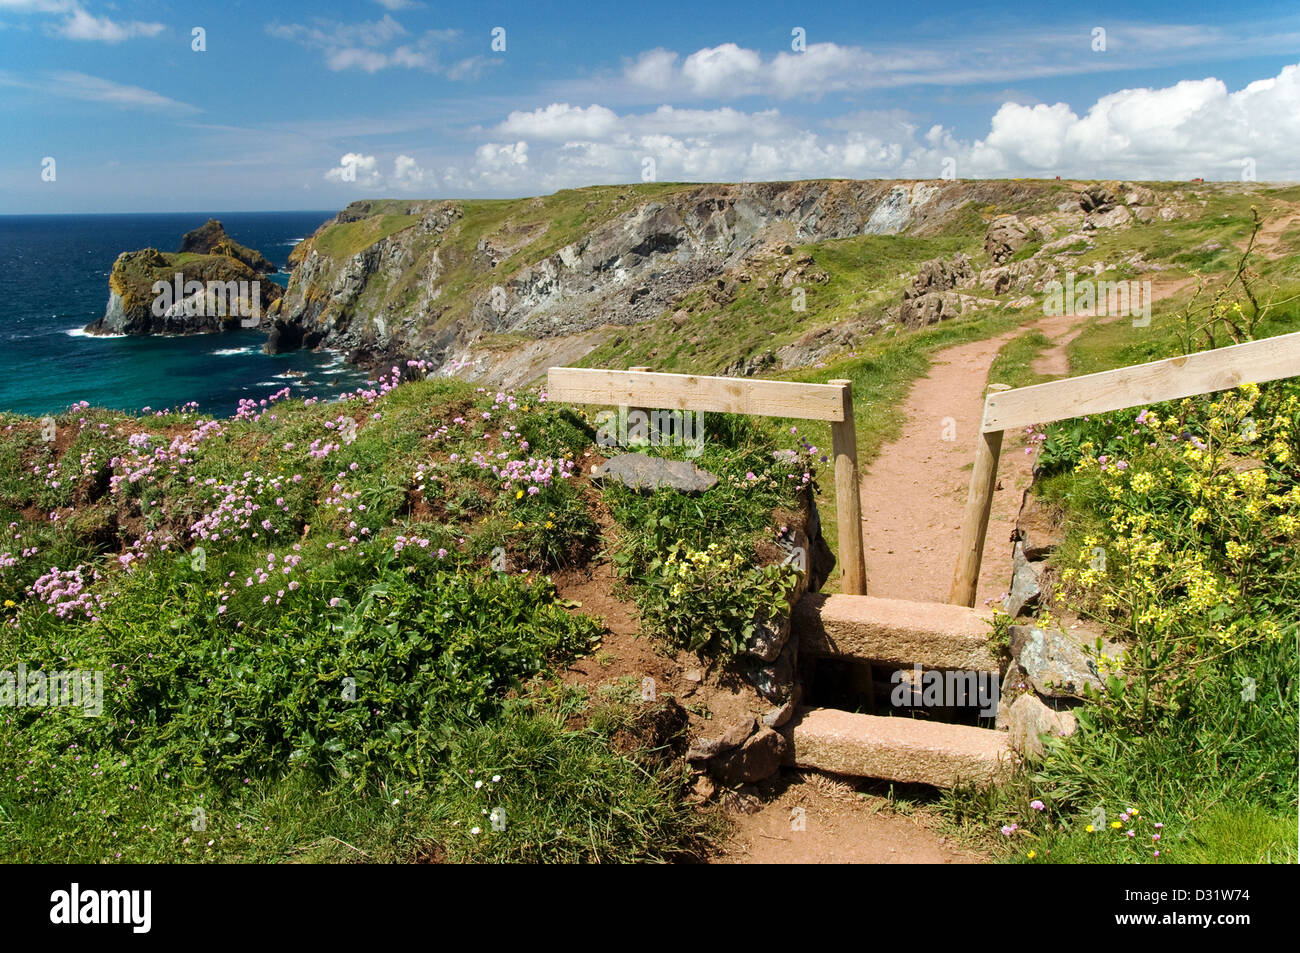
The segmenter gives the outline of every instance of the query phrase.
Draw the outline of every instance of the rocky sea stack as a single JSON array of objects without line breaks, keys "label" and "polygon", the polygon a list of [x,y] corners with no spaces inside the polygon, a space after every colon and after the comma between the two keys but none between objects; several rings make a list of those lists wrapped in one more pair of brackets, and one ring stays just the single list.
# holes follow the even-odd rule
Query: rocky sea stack
[{"label": "rocky sea stack", "polygon": [[263,319],[275,315],[284,289],[266,277],[277,270],[265,256],[230,239],[219,221],[212,219],[183,237],[179,252],[169,253],[150,248],[122,253],[116,260],[109,278],[110,296],[104,316],[84,328],[90,334],[181,334],[263,327]]}]

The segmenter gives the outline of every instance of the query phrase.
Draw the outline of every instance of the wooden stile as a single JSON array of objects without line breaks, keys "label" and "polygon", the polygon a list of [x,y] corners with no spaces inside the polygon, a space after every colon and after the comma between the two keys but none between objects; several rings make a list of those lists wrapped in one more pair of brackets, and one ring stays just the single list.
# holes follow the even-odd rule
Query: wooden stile
[{"label": "wooden stile", "polygon": [[557,367],[548,370],[547,399],[554,402],[603,404],[639,408],[705,411],[827,421],[831,424],[842,581],[841,588],[844,593],[863,595],[866,589],[856,438],[850,381],[844,380],[818,384],[650,372],[638,367],[626,371]]}]

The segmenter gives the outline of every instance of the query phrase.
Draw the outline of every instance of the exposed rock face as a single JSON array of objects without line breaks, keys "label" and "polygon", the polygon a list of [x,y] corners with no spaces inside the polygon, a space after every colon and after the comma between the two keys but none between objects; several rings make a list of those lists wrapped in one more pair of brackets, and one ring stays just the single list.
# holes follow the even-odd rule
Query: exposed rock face
[{"label": "exposed rock face", "polygon": [[[294,270],[280,318],[303,329],[300,337],[377,361],[414,355],[441,365],[475,360],[465,375],[509,386],[521,383],[538,362],[514,363],[506,349],[483,347],[497,335],[541,341],[577,338],[603,326],[639,324],[671,310],[686,291],[720,282],[711,293],[721,304],[734,296],[733,283],[754,280],[744,265],[753,257],[793,254],[795,245],[870,234],[937,232],[953,211],[967,203],[1041,198],[1047,187],[1030,183],[840,181],[658,187],[602,187],[528,200],[505,223],[486,225],[457,202],[387,200],[353,204],[293,251]],[[773,289],[791,295],[829,278],[805,255],[776,277]],[[956,313],[955,303],[921,305],[922,322]],[[283,343],[296,339],[286,327],[277,338]],[[750,363],[735,370],[750,373]]]},{"label": "exposed rock face", "polygon": [[1114,190],[1109,185],[1097,183],[1084,188],[1079,194],[1079,204],[1085,213],[1101,213],[1110,210],[1117,204],[1118,200]]},{"label": "exposed rock face", "polygon": [[598,469],[593,477],[602,481],[609,480],[623,484],[629,488],[652,491],[661,487],[669,487],[683,493],[694,494],[705,492],[717,483],[716,476],[685,461],[650,456],[640,453],[619,454]]}]

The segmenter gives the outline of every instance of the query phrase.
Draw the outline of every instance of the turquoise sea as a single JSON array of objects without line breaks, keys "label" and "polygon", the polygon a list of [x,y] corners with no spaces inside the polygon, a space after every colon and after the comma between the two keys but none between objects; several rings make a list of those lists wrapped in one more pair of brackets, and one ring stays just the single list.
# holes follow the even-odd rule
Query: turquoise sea
[{"label": "turquoise sea", "polygon": [[[245,331],[175,337],[91,337],[79,330],[102,315],[109,296],[108,276],[119,253],[149,246],[175,252],[184,233],[203,224],[209,217],[218,218],[234,240],[258,250],[283,269],[293,245],[335,214],[331,211],[308,212],[21,216],[0,216],[0,410],[37,415],[58,412],[78,401],[121,410],[163,409],[196,400],[204,412],[220,416],[233,415],[241,398],[260,398],[289,385],[295,396],[332,396],[360,385],[368,376],[343,363],[343,354],[298,352],[270,357],[259,352],[266,335]],[[272,278],[286,285],[287,273]]]}]

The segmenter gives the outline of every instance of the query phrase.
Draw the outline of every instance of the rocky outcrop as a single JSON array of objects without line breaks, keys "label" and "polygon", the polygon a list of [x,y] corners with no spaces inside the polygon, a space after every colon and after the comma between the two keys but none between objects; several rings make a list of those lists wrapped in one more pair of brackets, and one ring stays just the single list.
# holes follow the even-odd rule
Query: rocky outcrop
[{"label": "rocky outcrop", "polygon": [[284,288],[264,276],[275,268],[259,253],[231,241],[217,220],[209,220],[204,226],[183,236],[180,253],[167,253],[152,248],[122,253],[115,261],[109,277],[110,297],[103,317],[85,327],[90,334],[186,334],[259,327],[275,313]]},{"label": "rocky outcrop", "polygon": [[1002,264],[1011,258],[1019,249],[1032,242],[1038,240],[1040,236],[1036,230],[1013,215],[996,217],[987,230],[984,245],[985,251],[996,266]]},{"label": "rocky outcrop", "polygon": [[954,290],[971,286],[976,278],[968,256],[959,254],[951,259],[933,259],[922,263],[914,280],[904,291],[898,315],[899,323],[906,328],[915,329],[960,315],[965,309],[965,298]]},{"label": "rocky outcrop", "polygon": [[185,234],[178,250],[181,254],[188,253],[206,255],[211,254],[224,255],[241,262],[256,273],[263,274],[271,274],[277,271],[276,267],[260,252],[237,243],[227,235],[220,221],[210,218],[204,225]]}]

